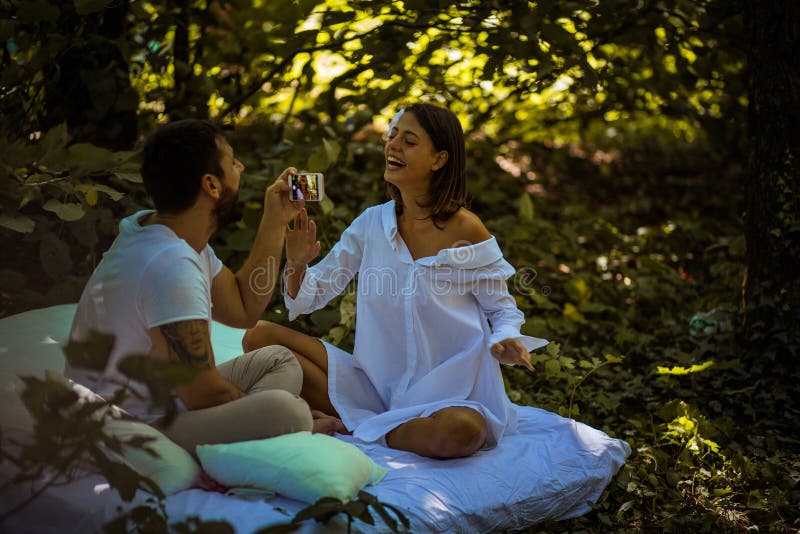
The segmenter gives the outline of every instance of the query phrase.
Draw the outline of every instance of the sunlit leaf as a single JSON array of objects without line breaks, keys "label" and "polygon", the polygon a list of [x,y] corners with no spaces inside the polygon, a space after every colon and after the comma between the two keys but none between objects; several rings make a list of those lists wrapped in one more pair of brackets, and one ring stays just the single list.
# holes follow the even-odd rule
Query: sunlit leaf
[{"label": "sunlit leaf", "polygon": [[97,204],[99,197],[97,191],[93,189],[85,190],[85,200],[88,205],[93,207]]},{"label": "sunlit leaf", "polygon": [[712,360],[709,360],[700,364],[695,364],[689,367],[675,366],[670,368],[659,366],[657,366],[657,374],[678,375],[684,375],[704,371],[714,366],[716,361]]},{"label": "sunlit leaf", "polygon": [[580,312],[574,304],[568,302],[564,306],[563,312],[562,313],[565,318],[572,322],[582,324],[586,324],[587,322],[584,316]]}]

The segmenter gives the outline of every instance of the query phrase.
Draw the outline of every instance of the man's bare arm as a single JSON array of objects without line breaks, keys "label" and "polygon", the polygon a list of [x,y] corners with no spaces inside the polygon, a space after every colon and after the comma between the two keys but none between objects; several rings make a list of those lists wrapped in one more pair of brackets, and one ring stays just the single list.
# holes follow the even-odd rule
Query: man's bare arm
[{"label": "man's bare arm", "polygon": [[180,399],[189,410],[205,408],[225,403],[242,397],[246,394],[223,378],[216,370],[210,336],[208,322],[204,320],[188,320],[163,325],[149,329],[149,333],[156,351],[161,357],[171,362],[182,363],[200,371],[190,385],[176,387],[176,391]]},{"label": "man's bare arm", "polygon": [[291,167],[286,169],[265,193],[264,210],[250,254],[244,264],[235,274],[225,268],[212,279],[211,297],[214,305],[212,311],[214,319],[227,325],[239,328],[250,328],[254,326],[263,313],[272,296],[280,268],[280,263],[288,223],[297,215],[303,206],[303,202],[293,202],[289,200],[288,176],[297,170]]}]

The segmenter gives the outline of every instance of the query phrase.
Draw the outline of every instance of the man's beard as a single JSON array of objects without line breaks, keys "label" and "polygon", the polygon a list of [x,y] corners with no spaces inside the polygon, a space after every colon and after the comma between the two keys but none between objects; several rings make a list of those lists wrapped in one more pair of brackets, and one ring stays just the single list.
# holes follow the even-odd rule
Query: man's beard
[{"label": "man's beard", "polygon": [[217,225],[217,230],[221,229],[240,220],[243,214],[242,209],[238,201],[239,191],[233,192],[231,188],[225,186],[219,201],[214,208],[213,212]]}]

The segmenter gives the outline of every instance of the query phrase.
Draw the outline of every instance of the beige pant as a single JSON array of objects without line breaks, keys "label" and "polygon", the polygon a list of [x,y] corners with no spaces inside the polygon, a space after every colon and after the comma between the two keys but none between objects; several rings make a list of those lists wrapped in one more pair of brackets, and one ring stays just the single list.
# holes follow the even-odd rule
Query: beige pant
[{"label": "beige pant", "polygon": [[261,439],[299,431],[310,431],[312,427],[312,417],[308,405],[299,395],[302,385],[302,368],[290,350],[281,346],[268,346],[247,353],[217,366],[219,374],[245,392],[247,396],[224,404],[204,409],[180,412],[169,427],[156,426],[172,440],[194,455],[196,446],[202,444],[228,443]]}]

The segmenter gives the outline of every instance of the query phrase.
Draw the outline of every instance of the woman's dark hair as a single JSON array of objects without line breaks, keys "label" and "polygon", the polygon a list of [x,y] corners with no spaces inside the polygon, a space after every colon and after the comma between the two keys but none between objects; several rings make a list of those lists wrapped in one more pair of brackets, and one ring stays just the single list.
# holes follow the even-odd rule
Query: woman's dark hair
[{"label": "woman's dark hair", "polygon": [[[452,112],[445,108],[425,103],[415,103],[404,108],[406,112],[413,113],[417,120],[430,137],[436,151],[445,151],[449,154],[446,164],[432,176],[426,201],[419,206],[429,210],[431,219],[435,224],[446,221],[462,207],[467,204],[465,140],[461,124],[458,119]],[[395,202],[396,213],[400,215],[404,211],[400,191],[395,185],[388,183],[388,194]]]},{"label": "woman's dark hair", "polygon": [[191,207],[200,191],[201,177],[205,174],[215,174],[221,178],[223,174],[220,161],[222,156],[217,139],[224,139],[224,134],[219,127],[208,121],[193,119],[188,119],[170,123],[161,127],[146,139],[142,152],[141,173],[145,187],[157,210],[166,213],[179,213]]}]

